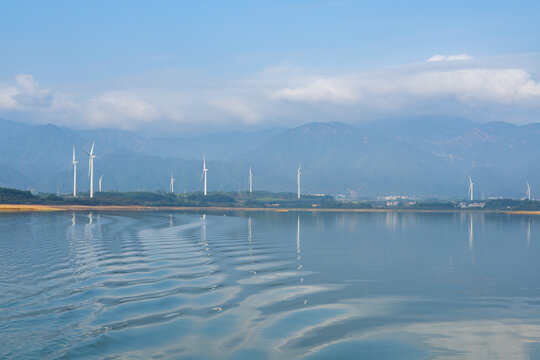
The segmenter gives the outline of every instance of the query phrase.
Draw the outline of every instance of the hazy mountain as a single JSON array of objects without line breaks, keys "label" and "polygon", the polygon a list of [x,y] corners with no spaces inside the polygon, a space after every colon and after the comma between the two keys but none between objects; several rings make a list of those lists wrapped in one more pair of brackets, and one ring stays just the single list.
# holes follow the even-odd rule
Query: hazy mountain
[{"label": "hazy mountain", "polygon": [[96,142],[95,178],[104,175],[104,190],[155,190],[167,188],[170,173],[176,178],[175,187],[178,192],[200,190],[201,157],[206,154],[208,161],[209,190],[243,190],[247,188],[248,166],[254,167],[254,188],[275,191],[294,191],[296,187],[296,169],[302,163],[302,189],[307,193],[347,194],[357,197],[394,194],[425,196],[465,197],[469,174],[474,178],[476,195],[520,197],[524,194],[526,179],[535,188],[540,182],[540,123],[521,126],[500,122],[480,124],[458,118],[424,117],[412,119],[381,120],[352,126],[337,122],[311,123],[292,129],[271,129],[250,133],[240,132],[218,133],[188,138],[147,138],[127,131],[107,129],[80,131],[49,125],[30,126],[0,119],[0,185],[51,192],[70,192],[72,184],[71,165],[71,148],[75,144],[78,161],[79,190],[88,190],[87,158],[83,151],[89,149],[94,138]]},{"label": "hazy mountain", "polygon": [[27,130],[27,129],[31,127],[28,125],[15,122],[3,119],[0,119],[0,141],[6,138],[17,135]]}]

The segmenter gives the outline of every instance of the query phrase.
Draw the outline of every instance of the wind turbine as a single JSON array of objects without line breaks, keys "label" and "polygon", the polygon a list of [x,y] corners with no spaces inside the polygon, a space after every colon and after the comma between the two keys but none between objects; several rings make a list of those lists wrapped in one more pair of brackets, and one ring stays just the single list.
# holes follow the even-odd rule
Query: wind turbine
[{"label": "wind turbine", "polygon": [[85,151],[89,158],[89,168],[90,188],[90,198],[93,198],[93,160],[95,159],[95,155],[93,153],[94,149],[95,141],[93,141],[90,153],[89,153]]},{"label": "wind turbine", "polygon": [[170,180],[170,185],[169,189],[171,193],[174,193],[174,180],[176,179],[174,179],[172,174],[171,173]]},{"label": "wind turbine", "polygon": [[103,176],[104,175],[100,176],[99,181],[99,192],[103,191],[102,190],[102,180]]},{"label": "wind turbine", "polygon": [[249,172],[249,192],[252,193],[253,176],[252,170],[250,165]]},{"label": "wind turbine", "polygon": [[73,196],[76,197],[76,181],[77,169],[77,165],[78,161],[76,161],[75,154],[75,147],[73,144],[73,156],[72,165],[74,178],[73,181]]},{"label": "wind turbine", "polygon": [[470,182],[469,186],[468,193],[470,196],[470,201],[473,201],[473,195],[474,187],[474,183],[472,181],[470,175],[469,178],[469,184]]},{"label": "wind turbine", "polygon": [[207,173],[208,169],[206,168],[205,157],[203,157],[203,170],[201,176],[201,181],[204,175],[204,196],[208,195],[207,194]]},{"label": "wind turbine", "polygon": [[531,200],[531,187],[529,183],[528,182],[527,180],[527,191],[526,196],[528,200]]},{"label": "wind turbine", "polygon": [[300,194],[301,194],[300,190],[300,186],[301,168],[301,164],[300,164],[297,171],[297,198],[300,199]]}]

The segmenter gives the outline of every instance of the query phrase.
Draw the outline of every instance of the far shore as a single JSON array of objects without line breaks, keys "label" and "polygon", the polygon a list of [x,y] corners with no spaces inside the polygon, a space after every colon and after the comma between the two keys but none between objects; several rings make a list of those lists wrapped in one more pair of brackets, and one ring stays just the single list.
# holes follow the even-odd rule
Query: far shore
[{"label": "far shore", "polygon": [[428,213],[443,213],[466,212],[491,213],[519,214],[528,215],[540,215],[540,211],[516,211],[494,210],[484,210],[480,209],[470,210],[463,210],[457,209],[453,210],[441,209],[403,209],[395,208],[373,209],[322,208],[300,208],[258,207],[194,207],[132,206],[99,205],[95,206],[75,205],[42,205],[20,204],[0,204],[0,213],[5,212],[33,212],[56,211],[90,211],[94,210],[105,211],[162,211],[166,210],[175,211],[207,211],[211,212],[228,211],[251,211],[262,212],[266,211],[277,212],[356,212],[360,213],[393,212]]}]

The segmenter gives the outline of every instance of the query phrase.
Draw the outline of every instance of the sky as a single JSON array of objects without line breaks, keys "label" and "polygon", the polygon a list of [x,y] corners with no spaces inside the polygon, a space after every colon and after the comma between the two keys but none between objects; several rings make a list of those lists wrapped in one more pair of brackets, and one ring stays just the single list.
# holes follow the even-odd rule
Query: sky
[{"label": "sky", "polygon": [[0,0],[0,118],[35,124],[50,123],[77,128],[117,128],[158,135],[209,132],[217,130],[248,130],[279,126],[294,126],[313,121],[340,121],[351,123],[396,117],[406,119],[421,115],[457,116],[476,121],[507,121],[519,124],[540,121],[540,1],[237,1],[16,1]]}]

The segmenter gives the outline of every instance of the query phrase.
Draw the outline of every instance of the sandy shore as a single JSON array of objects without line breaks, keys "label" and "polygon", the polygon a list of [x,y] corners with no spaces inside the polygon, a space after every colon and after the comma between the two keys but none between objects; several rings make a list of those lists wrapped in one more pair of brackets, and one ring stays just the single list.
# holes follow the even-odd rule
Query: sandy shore
[{"label": "sandy shore", "polygon": [[516,214],[533,215],[540,215],[540,211],[505,211],[505,213],[512,214]]},{"label": "sandy shore", "polygon": [[16,212],[39,211],[59,211],[64,210],[59,208],[45,205],[24,205],[4,204],[0,204],[0,212]]},{"label": "sandy shore", "polygon": [[281,212],[354,212],[361,213],[392,212],[438,213],[472,212],[483,213],[501,213],[512,214],[535,215],[540,215],[540,211],[515,211],[493,210],[446,210],[402,209],[341,209],[311,208],[260,208],[238,207],[169,207],[147,206],[95,206],[73,205],[63,205],[59,206],[49,205],[22,205],[0,204],[0,212],[24,212],[47,211],[89,211],[93,210],[106,211],[162,211],[166,210],[173,211],[206,211],[210,212],[231,211],[243,211],[260,212],[264,211]]}]

